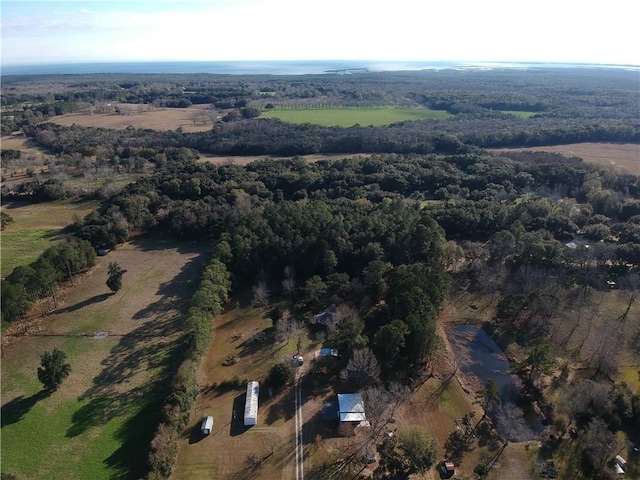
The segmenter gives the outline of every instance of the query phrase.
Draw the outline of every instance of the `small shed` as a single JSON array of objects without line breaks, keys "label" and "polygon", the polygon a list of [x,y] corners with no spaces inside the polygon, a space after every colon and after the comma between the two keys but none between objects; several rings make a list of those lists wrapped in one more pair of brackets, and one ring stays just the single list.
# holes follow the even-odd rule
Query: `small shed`
[{"label": "small shed", "polygon": [[313,317],[313,323],[327,327],[334,327],[336,323],[335,318],[335,314],[337,310],[336,305],[331,305],[326,309],[322,312],[318,314]]},{"label": "small shed", "polygon": [[445,473],[448,474],[453,475],[455,472],[455,466],[453,462],[449,461],[445,461],[443,466],[444,466]]},{"label": "small shed", "polygon": [[252,426],[257,424],[258,405],[259,391],[259,382],[255,381],[250,381],[247,385],[247,389],[245,405],[244,418],[244,426]]},{"label": "small shed", "polygon": [[338,406],[340,422],[359,422],[366,421],[366,418],[364,404],[361,394],[338,394]]},{"label": "small shed", "polygon": [[203,419],[201,426],[201,431],[202,435],[208,435],[211,433],[213,426],[213,418],[212,416],[208,416]]}]

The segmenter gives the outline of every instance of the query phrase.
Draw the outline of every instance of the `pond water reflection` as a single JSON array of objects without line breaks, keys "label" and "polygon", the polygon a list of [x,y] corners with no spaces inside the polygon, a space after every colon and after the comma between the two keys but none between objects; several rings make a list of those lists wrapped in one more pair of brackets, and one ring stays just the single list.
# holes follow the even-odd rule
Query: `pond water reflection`
[{"label": "pond water reflection", "polygon": [[457,325],[448,330],[448,336],[458,362],[460,371],[465,375],[466,381],[474,392],[481,389],[489,379],[494,380],[500,389],[503,403],[514,398],[520,390],[520,379],[510,372],[510,364],[505,354],[490,336],[480,327],[468,325]]}]

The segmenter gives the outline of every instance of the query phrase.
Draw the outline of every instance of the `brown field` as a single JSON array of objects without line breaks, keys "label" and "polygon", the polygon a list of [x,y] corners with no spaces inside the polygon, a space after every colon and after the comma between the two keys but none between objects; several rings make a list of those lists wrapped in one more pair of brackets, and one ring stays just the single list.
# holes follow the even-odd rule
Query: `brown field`
[{"label": "brown field", "polygon": [[31,144],[26,137],[22,134],[16,134],[11,136],[5,136],[0,139],[0,145],[2,149],[9,149],[18,150],[22,152],[32,153],[37,156],[40,155],[45,155],[47,154],[36,146]]},{"label": "brown field", "polygon": [[[86,127],[98,127],[114,129],[124,129],[130,126],[135,128],[152,129],[161,131],[172,130],[180,128],[185,132],[200,132],[210,130],[212,126],[212,120],[207,112],[206,117],[206,123],[196,120],[197,115],[208,110],[208,106],[204,105],[193,106],[186,108],[158,108],[147,105],[117,104],[123,113],[73,113],[52,118],[51,122],[65,126],[76,124]],[[217,113],[212,110],[213,115]]]},{"label": "brown field", "polygon": [[[214,338],[201,364],[199,380],[203,392],[197,402],[187,429],[179,443],[178,461],[172,478],[185,478],[198,479],[211,478],[226,479],[251,478],[252,470],[246,468],[246,460],[253,454],[262,456],[268,454],[274,445],[274,454],[265,461],[260,469],[262,479],[294,479],[294,447],[293,392],[291,387],[269,394],[262,382],[272,365],[290,356],[294,345],[275,345],[271,342],[261,344],[250,341],[256,333],[268,331],[272,323],[270,319],[264,317],[261,311],[251,308],[232,310],[215,319]],[[257,425],[245,431],[243,427],[244,403],[246,384],[250,379],[261,382],[260,403]],[[201,438],[199,428],[202,417],[209,415],[214,416],[214,427],[211,436]],[[222,362],[228,355],[236,355],[240,358],[235,365],[223,366]],[[238,387],[222,388],[214,386],[237,379]]]},{"label": "brown field", "polygon": [[577,156],[587,162],[606,167],[610,167],[619,172],[630,173],[636,175],[640,175],[640,145],[634,144],[594,143],[580,143],[574,144],[525,148],[521,149],[495,149],[494,152],[517,151],[533,151],[556,152],[569,157]]}]

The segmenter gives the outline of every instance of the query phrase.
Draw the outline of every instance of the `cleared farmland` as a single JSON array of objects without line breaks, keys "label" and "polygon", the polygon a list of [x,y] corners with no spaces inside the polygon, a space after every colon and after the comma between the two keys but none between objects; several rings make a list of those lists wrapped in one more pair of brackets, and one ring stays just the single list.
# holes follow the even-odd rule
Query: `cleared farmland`
[{"label": "cleared farmland", "polygon": [[145,105],[137,105],[119,104],[119,113],[75,113],[54,117],[51,122],[65,126],[70,126],[74,124],[86,127],[98,127],[114,129],[125,129],[130,126],[136,128],[145,128],[163,131],[180,128],[185,132],[198,132],[211,130],[216,111],[208,111],[208,106],[194,106],[187,108],[156,108]]},{"label": "cleared farmland", "polygon": [[492,150],[498,153],[512,151],[534,151],[555,152],[570,157],[579,157],[587,162],[606,167],[610,167],[619,172],[630,173],[636,175],[640,175],[640,144],[591,143],[577,143],[564,145],[533,147],[518,149],[498,149]]},{"label": "cleared farmland", "polygon": [[277,118],[285,122],[294,123],[309,123],[327,126],[336,126],[349,127],[356,124],[380,126],[408,120],[435,119],[444,119],[453,116],[447,112],[440,110],[431,110],[424,108],[390,108],[316,108],[276,109],[263,111],[261,118]]},{"label": "cleared farmland", "polygon": [[[126,243],[106,257],[99,257],[97,266],[83,278],[76,279],[74,288],[60,298],[61,303],[55,313],[31,325],[28,336],[8,338],[15,343],[5,348],[2,369],[2,471],[30,479],[136,479],[144,474],[147,449],[157,423],[158,408],[163,396],[163,382],[174,366],[173,357],[181,348],[182,336],[178,330],[182,307],[191,294],[202,265],[204,246],[195,243],[178,245],[158,240]],[[40,354],[57,346],[67,353],[73,371],[58,391],[49,396],[44,394],[36,377]],[[107,264],[116,260],[126,271],[123,289],[112,295],[105,284]],[[95,336],[100,331],[107,332],[107,336]]]}]

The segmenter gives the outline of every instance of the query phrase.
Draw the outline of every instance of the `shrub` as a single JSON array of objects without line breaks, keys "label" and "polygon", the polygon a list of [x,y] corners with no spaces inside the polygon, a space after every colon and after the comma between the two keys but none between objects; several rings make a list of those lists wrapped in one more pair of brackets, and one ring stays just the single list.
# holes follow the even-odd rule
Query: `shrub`
[{"label": "shrub", "polygon": [[293,380],[294,376],[292,367],[286,363],[282,362],[275,365],[271,369],[267,381],[268,384],[274,387],[281,387]]}]

